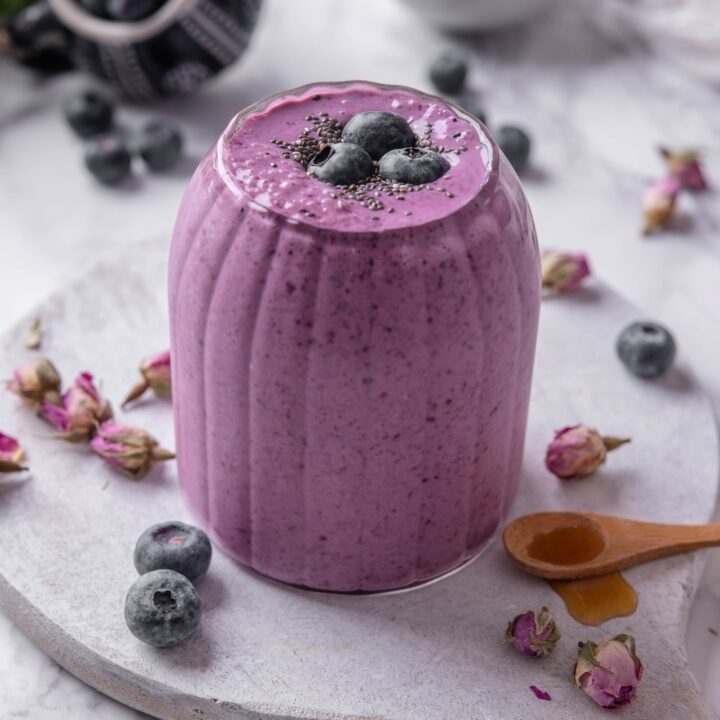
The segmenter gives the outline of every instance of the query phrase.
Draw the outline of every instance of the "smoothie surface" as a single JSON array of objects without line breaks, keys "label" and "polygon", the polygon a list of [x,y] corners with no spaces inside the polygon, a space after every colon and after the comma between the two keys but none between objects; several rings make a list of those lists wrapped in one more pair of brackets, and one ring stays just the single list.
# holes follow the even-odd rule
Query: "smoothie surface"
[{"label": "smoothie surface", "polygon": [[[227,184],[234,193],[247,196],[255,210],[279,214],[291,221],[339,231],[363,232],[383,231],[425,224],[451,215],[477,195],[487,179],[492,159],[491,145],[478,123],[440,99],[407,89],[359,83],[318,85],[275,98],[267,105],[251,113],[239,122],[233,121],[218,145],[218,168]],[[370,192],[382,205],[371,209],[359,200],[348,197],[341,186],[325,183],[307,174],[305,167],[272,141],[296,141],[305,127],[313,127],[307,118],[324,114],[344,125],[354,114],[370,110],[385,110],[394,112],[406,119],[418,136],[439,147],[451,167],[444,175],[435,181],[389,195],[381,189]]]}]

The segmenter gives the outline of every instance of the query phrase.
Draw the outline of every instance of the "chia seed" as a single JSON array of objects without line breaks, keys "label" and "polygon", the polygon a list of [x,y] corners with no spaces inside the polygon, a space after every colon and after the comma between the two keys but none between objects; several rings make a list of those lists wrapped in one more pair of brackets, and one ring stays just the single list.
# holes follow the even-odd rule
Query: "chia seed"
[{"label": "chia seed", "polygon": [[[341,142],[342,126],[341,122],[335,118],[331,118],[327,112],[323,111],[316,115],[308,114],[304,119],[310,124],[303,128],[296,140],[290,141],[276,138],[269,141],[282,150],[281,156],[285,159],[291,159],[306,169],[311,160],[326,146]],[[338,209],[345,209],[345,201],[357,202],[369,210],[376,212],[385,210],[389,213],[395,212],[394,208],[385,206],[382,197],[392,197],[399,201],[405,201],[405,194],[427,189],[427,186],[402,183],[388,180],[379,176],[376,162],[374,174],[365,181],[347,186],[339,186],[335,192],[330,193],[331,199],[336,200]],[[439,153],[462,152],[466,147],[451,148],[440,146],[432,142],[432,123],[426,123],[422,135],[417,138],[416,146]],[[455,197],[443,188],[438,188],[448,197]],[[405,216],[411,215],[411,211],[404,211]],[[306,217],[313,217],[313,213],[306,213]],[[270,167],[277,167],[277,163],[272,162]],[[378,216],[373,216],[373,220],[379,220]],[[312,100],[320,100],[319,95]]]}]

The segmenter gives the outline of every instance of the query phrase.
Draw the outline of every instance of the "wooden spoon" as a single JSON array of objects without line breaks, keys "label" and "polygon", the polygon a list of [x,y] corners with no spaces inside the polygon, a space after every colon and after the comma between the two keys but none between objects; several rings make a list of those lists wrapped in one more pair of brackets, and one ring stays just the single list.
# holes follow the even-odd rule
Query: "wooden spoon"
[{"label": "wooden spoon", "polygon": [[590,577],[609,573],[662,557],[708,547],[720,545],[720,525],[674,525],[644,522],[604,515],[566,512],[546,512],[522,516],[512,521],[504,530],[503,537],[506,550],[513,560],[525,571],[547,579],[566,580]]}]

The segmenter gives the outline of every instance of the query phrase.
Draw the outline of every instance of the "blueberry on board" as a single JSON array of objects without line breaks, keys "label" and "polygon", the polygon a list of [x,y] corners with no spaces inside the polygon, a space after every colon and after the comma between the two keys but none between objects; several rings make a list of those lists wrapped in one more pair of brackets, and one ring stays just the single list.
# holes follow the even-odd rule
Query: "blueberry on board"
[{"label": "blueberry on board", "polygon": [[431,65],[429,74],[432,82],[440,92],[451,94],[455,94],[461,91],[464,85],[467,74],[467,65],[464,59],[455,53],[451,52],[445,52],[436,59]]},{"label": "blueberry on board", "polygon": [[518,174],[523,173],[527,166],[530,154],[531,142],[527,133],[520,128],[513,126],[507,125],[499,128],[496,139],[498,145],[512,166]]},{"label": "blueberry on board", "polygon": [[142,20],[148,17],[158,10],[163,3],[163,0],[107,0],[106,6],[109,17],[114,20],[129,22],[134,22]]},{"label": "blueberry on board", "polygon": [[398,114],[387,111],[367,111],[355,114],[347,123],[342,132],[342,141],[349,143],[353,143],[365,149],[372,159],[378,160],[386,153],[394,149],[413,146],[416,144],[416,136],[407,121]]},{"label": "blueberry on board", "polygon": [[109,136],[93,142],[87,147],[85,154],[85,162],[86,166],[99,182],[108,185],[117,185],[129,177],[131,172],[131,154],[126,144],[121,138],[114,136]]},{"label": "blueberry on board", "polygon": [[139,134],[136,141],[136,150],[150,169],[154,171],[161,171],[169,169],[179,161],[182,155],[183,141],[182,136],[177,128],[172,124],[162,120],[155,120],[148,123]]},{"label": "blueberry on board", "polygon": [[154,525],[143,532],[137,541],[134,553],[134,563],[138,573],[142,574],[161,569],[173,570],[187,577],[191,582],[195,582],[205,575],[211,562],[212,548],[209,538],[203,530],[182,522],[172,521]]},{"label": "blueberry on board", "polygon": [[105,133],[111,129],[113,122],[114,111],[112,103],[104,96],[92,90],[88,90],[70,98],[65,105],[65,117],[70,126],[79,137],[86,138]]},{"label": "blueberry on board", "polygon": [[403,148],[388,152],[379,161],[379,173],[381,177],[392,181],[417,185],[431,182],[439,178],[449,169],[450,165],[444,157],[436,152],[420,148]]},{"label": "blueberry on board", "polygon": [[618,356],[630,372],[639,377],[646,379],[656,378],[665,373],[673,363],[676,353],[676,343],[668,329],[656,323],[647,321],[641,321],[630,324],[622,331],[617,339],[616,348]]},{"label": "blueberry on board", "polygon": [[140,576],[129,589],[125,602],[125,621],[132,634],[140,640],[155,647],[169,647],[177,644],[189,637],[198,627],[201,617],[201,602],[191,582],[183,575],[171,570],[157,570]]},{"label": "blueberry on board", "polygon": [[336,185],[351,185],[367,179],[374,171],[372,158],[361,146],[347,142],[343,142],[325,146],[310,162],[307,168],[307,173],[323,181]]}]

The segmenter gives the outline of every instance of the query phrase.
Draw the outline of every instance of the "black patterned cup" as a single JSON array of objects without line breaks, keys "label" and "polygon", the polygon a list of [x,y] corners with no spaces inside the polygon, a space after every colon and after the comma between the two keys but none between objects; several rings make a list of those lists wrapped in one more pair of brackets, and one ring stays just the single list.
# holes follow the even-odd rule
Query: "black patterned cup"
[{"label": "black patterned cup", "polygon": [[110,21],[91,15],[75,0],[49,0],[59,20],[71,32],[70,51],[76,65],[112,84],[131,99],[142,100],[157,96],[189,93],[237,59],[244,52],[257,21],[261,0],[169,0],[156,12],[146,19],[133,23]]}]

